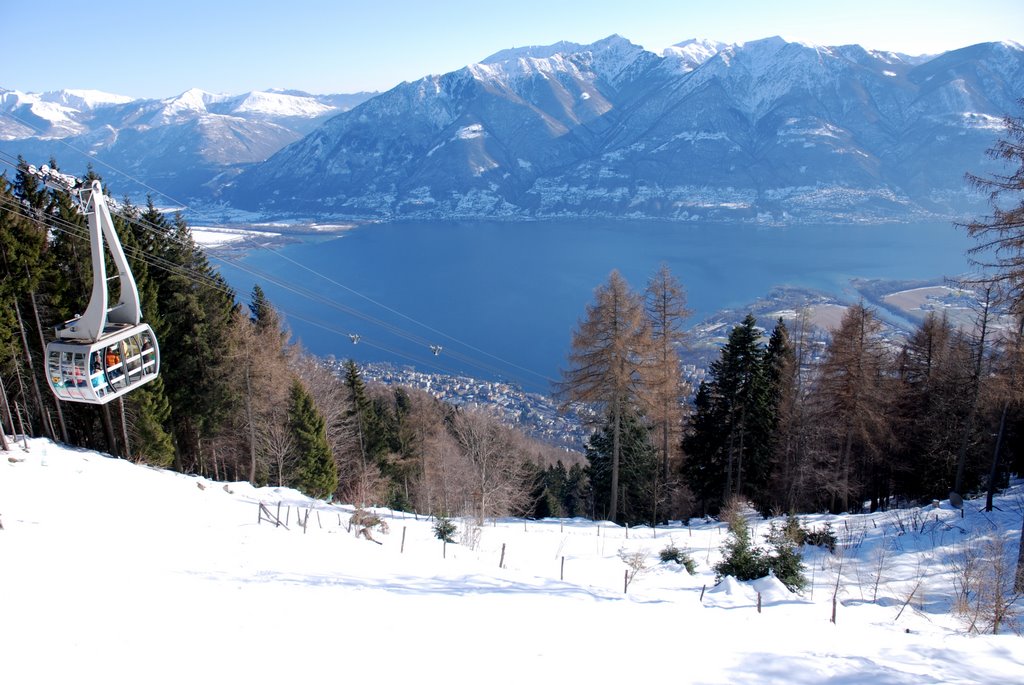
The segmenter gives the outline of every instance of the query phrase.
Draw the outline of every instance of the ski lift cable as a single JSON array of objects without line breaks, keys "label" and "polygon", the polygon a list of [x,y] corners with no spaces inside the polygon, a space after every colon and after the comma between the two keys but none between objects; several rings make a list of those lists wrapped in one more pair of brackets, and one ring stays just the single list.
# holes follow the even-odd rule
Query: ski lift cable
[{"label": "ski lift cable", "polygon": [[[138,248],[131,248],[132,256],[145,262],[151,266],[186,277],[194,282],[202,282],[224,294],[235,295],[234,290],[222,282],[163,259],[154,259],[152,254],[144,252]],[[26,207],[0,197],[0,202],[22,217],[38,224],[42,227],[66,234],[79,241],[88,242],[89,239],[84,228],[56,217],[47,217],[54,221],[48,223],[26,212]],[[360,334],[356,337],[364,344],[399,358],[453,375],[460,374],[457,370],[427,358],[413,356],[388,347]],[[299,320],[337,335],[349,335],[330,325],[286,309],[274,307],[289,319]]]},{"label": "ski lift cable", "polygon": [[[242,262],[231,257],[212,253],[212,257],[243,272],[279,286],[302,297],[338,310],[357,318],[361,318],[415,344],[434,347],[430,341],[415,335],[399,327],[366,314],[357,309],[332,301],[321,294],[301,286],[296,286],[267,272],[246,265]],[[134,214],[127,214],[122,212],[119,216],[126,221],[160,233],[164,237],[189,249],[195,249],[195,243],[188,244],[164,228],[158,227]],[[479,362],[468,356],[462,356],[463,360],[472,365],[500,376],[506,373],[502,370]],[[209,286],[217,282],[208,276],[192,272],[203,279]],[[167,261],[172,270],[180,272],[181,266]],[[135,257],[149,260],[150,254],[140,255],[136,250]],[[59,217],[46,215],[51,222],[60,221]],[[74,230],[82,230],[78,225],[67,223]],[[7,162],[17,167],[13,162]]]},{"label": "ski lift cable", "polygon": [[[200,282],[225,294],[234,295],[234,290],[224,282],[144,251],[137,247],[132,247],[127,249],[133,258],[140,260],[153,267],[188,278],[194,282]],[[81,242],[88,242],[87,231],[82,227],[59,217],[47,216],[50,222],[44,222],[41,218],[31,215],[24,206],[11,199],[0,198],[0,202],[23,218],[38,223],[41,227],[67,234]],[[420,358],[413,357],[382,345],[360,334],[354,337],[375,349],[379,349],[395,356],[426,364],[447,372],[458,373],[454,369]],[[346,335],[351,339],[353,334],[346,334],[336,328],[287,309],[274,307],[289,319],[299,320],[339,335]],[[482,364],[477,360],[457,354],[450,355],[484,370],[501,375],[501,370]],[[280,283],[281,287],[292,288],[299,295],[328,304],[333,304],[328,300],[319,296],[312,292],[294,288],[288,284]],[[412,341],[430,348],[436,357],[441,348],[426,341],[413,339]],[[345,313],[363,314],[357,310],[349,310]],[[397,329],[396,333],[402,333],[401,329]]]},{"label": "ski lift cable", "polygon": [[[239,261],[207,250],[212,257],[252,275],[261,277],[299,295],[327,305],[351,315],[365,319],[415,343],[430,346],[435,356],[439,354],[441,347],[433,344],[398,327],[329,300],[319,294],[304,288],[297,288],[280,279],[265,272],[244,266]],[[291,263],[371,303],[424,328],[502,363],[511,368],[516,368],[550,382],[553,380],[537,372],[499,357],[458,339],[421,322],[323,274],[277,251],[262,245],[258,245]],[[509,375],[504,370],[449,350],[449,355],[471,365],[494,374],[499,377]],[[163,236],[182,243],[177,237],[134,214],[129,216],[122,212],[118,214],[125,220],[161,233]],[[148,188],[144,183],[123,172],[117,172]],[[69,175],[57,174],[66,178],[75,179]],[[12,166],[19,167],[16,162],[8,161]],[[175,200],[164,194],[160,193],[169,199]],[[69,144],[72,150],[78,150]]]},{"label": "ski lift cable", "polygon": [[[325,275],[283,254],[264,245],[257,245],[257,247],[264,249],[293,264],[369,302],[428,330],[495,360],[509,367],[525,372],[549,382],[554,382],[551,378],[531,369],[507,360],[479,348],[413,318]],[[167,199],[185,209],[191,209],[188,205],[158,190],[127,173],[120,170],[110,164],[94,158],[64,140],[57,141],[92,161],[96,161],[117,173]],[[223,262],[229,263],[238,268],[242,268],[239,263],[219,255],[211,255]],[[137,217],[121,217],[127,220],[136,221],[140,225],[147,225],[148,223]],[[14,115],[10,116],[38,131],[34,126]],[[278,279],[277,284],[282,287],[287,287]],[[6,162],[18,168],[17,162]],[[498,370],[498,375],[508,375]],[[151,229],[161,230],[150,224]],[[484,368],[488,365],[473,364]]]}]

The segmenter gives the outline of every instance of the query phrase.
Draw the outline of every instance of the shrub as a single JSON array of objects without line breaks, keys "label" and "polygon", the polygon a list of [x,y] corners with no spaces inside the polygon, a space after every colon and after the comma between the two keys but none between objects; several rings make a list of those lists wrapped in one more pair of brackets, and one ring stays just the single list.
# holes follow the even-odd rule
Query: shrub
[{"label": "shrub", "polygon": [[837,537],[835,533],[832,529],[831,523],[826,523],[822,529],[805,531],[803,543],[808,545],[826,547],[830,553],[834,553],[837,542]]},{"label": "shrub", "polygon": [[662,563],[667,563],[672,562],[684,566],[689,574],[692,575],[696,573],[696,564],[688,552],[680,549],[671,542],[667,546],[660,551],[659,556]]},{"label": "shrub", "polygon": [[797,545],[807,545],[824,547],[834,554],[837,541],[836,533],[832,530],[832,525],[828,522],[820,529],[807,529],[795,515],[790,514],[781,530],[783,535]]},{"label": "shrub", "polygon": [[732,516],[729,525],[729,535],[723,546],[723,558],[714,568],[716,575],[716,582],[727,576],[732,576],[741,581],[751,580],[763,577],[769,573],[764,551],[754,546],[751,537],[749,526],[743,516]]},{"label": "shrub", "polygon": [[767,563],[770,570],[790,591],[797,592],[802,590],[806,587],[808,582],[803,573],[802,555],[799,550],[799,544],[790,538],[785,526],[780,527],[773,523],[766,539],[772,548],[772,553],[767,558]]},{"label": "shrub", "polygon": [[753,580],[773,574],[790,590],[796,592],[806,587],[807,581],[803,574],[802,556],[799,551],[799,545],[791,537],[791,526],[773,523],[766,538],[771,548],[770,552],[754,545],[751,536],[749,527],[744,517],[735,515],[730,522],[729,536],[723,546],[723,558],[714,568],[716,575],[716,582],[727,576],[732,576],[741,581]]},{"label": "shrub", "polygon": [[433,531],[436,538],[447,543],[455,543],[454,536],[457,531],[456,524],[446,517],[438,517],[433,526]]}]

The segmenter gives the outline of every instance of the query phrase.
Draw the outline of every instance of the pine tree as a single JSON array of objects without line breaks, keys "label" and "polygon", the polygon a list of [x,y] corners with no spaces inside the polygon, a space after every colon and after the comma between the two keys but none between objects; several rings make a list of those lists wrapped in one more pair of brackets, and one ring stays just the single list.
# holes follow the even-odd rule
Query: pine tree
[{"label": "pine tree", "polygon": [[337,469],[328,444],[324,419],[315,406],[311,397],[300,381],[295,380],[292,385],[290,398],[289,423],[298,457],[294,480],[296,488],[313,498],[323,498],[335,492],[338,486],[338,476]]}]

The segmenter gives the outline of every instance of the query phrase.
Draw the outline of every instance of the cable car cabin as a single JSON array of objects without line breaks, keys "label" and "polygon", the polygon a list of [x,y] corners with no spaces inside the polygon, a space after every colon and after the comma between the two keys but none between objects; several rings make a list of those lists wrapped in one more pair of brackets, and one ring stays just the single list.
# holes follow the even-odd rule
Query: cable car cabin
[{"label": "cable car cabin", "polygon": [[57,340],[48,344],[46,350],[46,362],[47,378],[54,393],[60,400],[97,404],[104,404],[156,378],[159,371],[159,351],[156,338],[149,325],[140,324],[131,326],[110,326],[96,342],[83,341]]}]

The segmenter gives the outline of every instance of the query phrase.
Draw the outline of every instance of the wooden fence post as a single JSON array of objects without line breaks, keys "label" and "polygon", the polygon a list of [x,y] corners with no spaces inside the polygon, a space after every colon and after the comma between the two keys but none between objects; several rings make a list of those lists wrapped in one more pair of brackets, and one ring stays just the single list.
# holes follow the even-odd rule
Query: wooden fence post
[{"label": "wooden fence post", "polygon": [[406,526],[403,526],[401,545],[400,549],[400,553],[404,553],[404,547],[406,536]]}]

